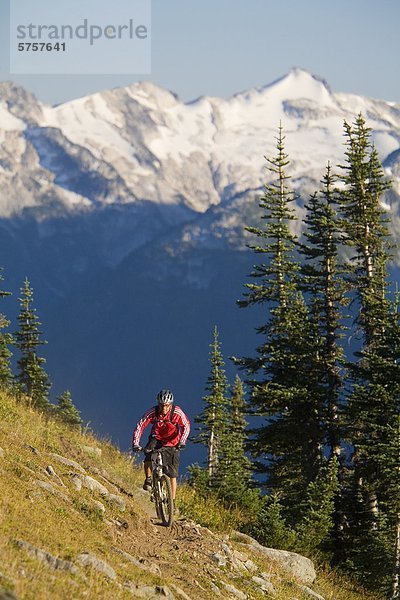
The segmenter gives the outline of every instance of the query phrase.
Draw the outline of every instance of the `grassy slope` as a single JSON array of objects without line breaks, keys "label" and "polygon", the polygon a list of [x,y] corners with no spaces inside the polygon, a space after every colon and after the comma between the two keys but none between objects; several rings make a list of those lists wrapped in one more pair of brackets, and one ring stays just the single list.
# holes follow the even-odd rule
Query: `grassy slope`
[{"label": "grassy slope", "polygon": [[[108,443],[70,429],[61,423],[50,421],[28,407],[19,405],[10,397],[0,393],[0,447],[4,452],[0,454],[0,587],[12,590],[19,599],[33,600],[80,599],[115,599],[136,597],[122,585],[128,581],[138,585],[166,585],[172,590],[174,584],[185,591],[193,600],[216,597],[211,588],[211,579],[217,584],[223,579],[246,591],[250,598],[261,598],[249,578],[235,578],[224,568],[218,571],[210,556],[220,549],[220,540],[202,528],[198,534],[183,518],[170,531],[152,522],[149,516],[153,510],[145,493],[141,491],[142,476],[141,469],[132,467],[132,461]],[[82,551],[89,551],[112,566],[118,577],[113,581],[93,570],[80,567],[78,575],[52,569],[16,545],[15,540],[24,540],[56,557],[76,563],[76,558]],[[124,497],[126,509],[123,513],[118,506],[96,493],[83,489],[78,492],[72,484],[71,467],[58,463],[49,453],[56,453],[78,462],[90,475],[106,485],[110,491]],[[207,504],[183,487],[179,492],[191,516],[206,525],[216,524],[220,530],[232,525],[232,516],[217,505]],[[328,572],[319,574],[315,589],[327,600],[358,600],[379,598],[352,588],[350,583]],[[304,598],[292,582],[273,565],[260,562],[260,558],[252,557],[262,570],[268,571],[281,599]],[[162,575],[154,575],[137,567],[114,552],[114,546],[137,558],[142,557],[159,566]],[[50,464],[67,487],[60,486],[44,471]],[[101,456],[88,454],[84,446],[101,448]],[[55,493],[42,489],[38,481],[52,483]],[[107,479],[117,484],[118,490],[99,476],[99,469]],[[96,505],[99,500],[105,505],[104,516]]]}]

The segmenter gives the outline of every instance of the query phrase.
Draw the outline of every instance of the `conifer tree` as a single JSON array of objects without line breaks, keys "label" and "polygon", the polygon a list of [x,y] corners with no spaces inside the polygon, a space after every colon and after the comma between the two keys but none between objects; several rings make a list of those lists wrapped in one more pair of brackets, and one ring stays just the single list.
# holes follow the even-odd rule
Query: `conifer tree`
[{"label": "conifer tree", "polygon": [[202,468],[196,465],[190,468],[191,480],[200,492],[213,492],[227,504],[234,503],[246,508],[254,515],[258,511],[259,493],[252,488],[251,479],[251,464],[245,453],[246,435],[246,428],[247,424],[245,419],[246,407],[243,385],[239,377],[236,377],[230,397],[228,397],[228,383],[225,375],[224,364],[217,328],[214,329],[214,341],[211,345],[210,360],[211,368],[207,383],[208,394],[203,398],[205,406],[202,412],[195,420],[198,425],[197,429],[198,433],[194,439],[194,443],[201,443],[207,447],[207,469]]},{"label": "conifer tree", "polygon": [[[362,358],[357,368],[357,375],[349,402],[349,430],[355,449],[353,455],[355,477],[352,488],[352,495],[349,508],[350,526],[348,533],[348,563],[356,573],[362,573],[367,584],[387,592],[392,579],[393,594],[397,584],[400,551],[398,533],[398,527],[400,511],[400,325],[398,311],[392,311],[380,340],[361,352]],[[357,428],[353,425],[353,421],[357,424]]]},{"label": "conifer tree", "polygon": [[[302,295],[298,292],[285,307],[271,308],[271,314],[269,339],[264,346],[266,353],[264,381],[255,385],[255,392],[259,413],[266,416],[265,424],[256,431],[257,436],[255,448],[259,456],[265,455],[268,460],[265,471],[268,475],[267,489],[280,491],[284,508],[291,524],[295,523],[300,516],[300,504],[310,482],[316,478],[323,463],[323,449],[324,433],[321,423],[323,414],[322,397],[318,377],[319,373],[318,356],[320,342],[317,329],[312,321]],[[258,402],[263,398],[263,406]]]},{"label": "conifer tree", "polygon": [[[5,332],[2,331],[10,326],[10,321],[2,314],[0,314],[0,388],[7,389],[12,385],[13,377],[10,365],[10,361],[12,354],[9,348],[13,341],[11,333]],[[0,298],[4,298],[12,294],[10,292],[0,291]],[[0,270],[0,282],[4,279]]]},{"label": "conifer tree", "polygon": [[276,549],[293,550],[296,544],[296,533],[288,524],[283,514],[283,508],[278,492],[273,492],[263,497],[261,507],[258,513],[258,517],[254,525],[248,529],[250,529],[249,533],[255,537],[257,541],[266,546]]},{"label": "conifer tree", "polygon": [[[344,243],[352,249],[350,278],[354,296],[353,305],[356,311],[355,325],[357,334],[361,341],[361,350],[355,354],[359,360],[349,364],[353,386],[348,405],[349,425],[354,452],[355,475],[357,480],[365,485],[368,478],[369,460],[362,450],[363,442],[363,433],[369,420],[368,415],[369,408],[365,406],[365,393],[371,380],[373,364],[371,354],[381,345],[390,311],[387,296],[388,229],[386,216],[380,204],[380,198],[388,186],[375,150],[370,141],[371,130],[366,126],[365,120],[360,113],[352,125],[345,122],[346,146],[346,161],[341,178],[344,188],[341,193],[341,198],[345,236]],[[377,506],[372,499],[374,492],[370,490],[370,507],[373,515]]]},{"label": "conifer tree", "polygon": [[78,426],[82,424],[82,419],[79,411],[74,405],[71,397],[71,393],[67,390],[61,395],[57,399],[57,404],[55,408],[55,414],[65,422],[73,426]]},{"label": "conifer tree", "polygon": [[240,307],[265,303],[270,310],[270,316],[267,323],[257,329],[265,341],[257,348],[257,358],[244,358],[236,360],[248,375],[247,383],[251,386],[251,401],[253,413],[266,420],[252,431],[251,448],[259,470],[267,475],[267,489],[281,490],[282,500],[293,520],[297,517],[297,507],[310,481],[314,479],[321,465],[323,440],[320,426],[321,412],[316,363],[318,358],[319,336],[314,323],[310,320],[308,310],[297,284],[298,265],[296,256],[297,240],[289,226],[296,219],[291,204],[296,198],[288,185],[289,176],[284,172],[290,161],[284,149],[284,136],[280,126],[277,141],[277,153],[275,158],[266,160],[273,179],[265,188],[264,196],[260,200],[262,227],[248,227],[248,231],[257,236],[257,243],[249,246],[258,254],[266,256],[267,263],[255,266],[252,273],[257,282],[246,284],[245,300],[239,302]]},{"label": "conifer tree", "polygon": [[[389,185],[385,180],[383,170],[370,139],[370,130],[360,114],[352,125],[345,123],[347,151],[341,179],[344,184],[341,194],[345,238],[344,242],[352,251],[350,276],[353,292],[353,305],[356,312],[355,325],[361,348],[355,352],[356,361],[348,364],[351,386],[347,408],[347,438],[353,449],[352,460],[354,476],[348,514],[350,523],[348,561],[372,583],[383,582],[383,570],[376,570],[377,556],[387,564],[395,546],[399,483],[398,475],[399,461],[399,443],[396,424],[400,409],[399,377],[400,363],[400,332],[398,315],[390,301],[387,277],[387,267],[390,245],[388,239],[387,217],[380,203],[381,197]],[[390,576],[386,572],[386,583]]]},{"label": "conifer tree", "polygon": [[364,345],[368,347],[380,333],[387,317],[388,304],[386,299],[387,277],[387,265],[390,247],[387,223],[389,219],[380,203],[383,194],[390,186],[384,175],[377,153],[370,140],[371,130],[366,125],[365,120],[360,113],[352,126],[345,121],[346,146],[346,163],[341,167],[343,172],[340,179],[345,184],[341,194],[341,201],[345,236],[344,243],[353,249],[352,262],[352,282],[356,297],[358,312],[356,324],[363,337]]},{"label": "conifer tree", "polygon": [[[271,173],[272,181],[264,186],[264,194],[259,201],[259,206],[263,212],[261,216],[263,227],[245,227],[246,230],[257,237],[257,243],[247,244],[249,248],[266,259],[267,263],[255,265],[251,274],[255,281],[245,285],[248,291],[244,294],[245,300],[239,301],[239,305],[243,307],[270,301],[285,307],[295,288],[294,275],[298,268],[295,256],[297,238],[291,231],[290,224],[297,220],[292,205],[297,198],[288,185],[290,178],[285,172],[286,167],[290,164],[284,146],[283,128],[280,124],[276,141],[276,156],[272,158],[266,158],[268,171]],[[262,359],[252,361],[251,367],[257,371],[262,363]]]},{"label": "conifer tree", "polygon": [[334,523],[334,552],[336,561],[341,561],[343,552],[344,511],[342,493],[345,476],[344,472],[345,466],[341,456],[342,452],[342,429],[340,416],[343,405],[344,387],[344,367],[345,361],[343,348],[340,342],[344,335],[344,312],[349,303],[346,293],[349,287],[345,279],[347,270],[340,257],[341,240],[343,233],[338,211],[339,207],[338,193],[335,187],[335,177],[328,162],[321,190],[312,195],[306,207],[306,213],[304,221],[306,228],[304,235],[306,243],[300,245],[300,252],[304,257],[306,262],[301,267],[300,285],[307,296],[312,320],[314,321],[321,341],[318,360],[321,401],[321,426],[324,432],[323,442],[331,458],[335,456],[338,461],[338,476],[340,485],[336,487],[335,511],[333,515]]},{"label": "conifer tree", "polygon": [[329,461],[322,467],[315,480],[310,482],[301,509],[301,519],[296,528],[296,549],[301,552],[312,553],[322,549],[329,543],[335,524],[335,497],[339,486],[338,475],[339,460],[337,456],[333,455]]},{"label": "conifer tree", "polygon": [[[282,128],[279,132],[276,158],[269,162],[275,181],[266,187],[261,200],[263,227],[247,228],[259,239],[251,247],[257,254],[266,256],[266,263],[253,268],[255,282],[249,285],[241,306],[265,304],[269,310],[269,320],[257,330],[264,338],[255,358],[244,358],[237,361],[247,372],[253,413],[266,420],[252,431],[252,450],[261,471],[267,475],[267,491],[277,490],[280,499],[266,505],[260,515],[268,523],[272,514],[279,513],[279,536],[291,540],[294,534],[307,539],[306,531],[313,527],[314,545],[324,546],[332,524],[333,497],[335,493],[337,461],[341,456],[341,433],[346,441],[346,453],[352,459],[344,465],[342,461],[338,473],[344,500],[340,507],[346,509],[345,547],[348,565],[376,587],[393,585],[390,598],[398,600],[400,592],[400,416],[400,327],[398,313],[390,299],[387,277],[389,250],[387,219],[380,202],[388,185],[364,119],[360,114],[352,125],[345,123],[346,159],[336,190],[329,166],[323,182],[323,189],[312,197],[307,207],[307,243],[299,246],[289,227],[294,216],[289,204],[294,198],[288,187],[285,169],[289,163],[283,147]],[[355,318],[351,339],[358,340],[354,360],[344,363],[340,340],[343,334],[343,320],[349,303]],[[339,260],[340,250],[351,257],[345,269]],[[296,249],[308,262],[300,269],[296,262]],[[325,455],[328,448],[330,461],[327,469]],[[349,374],[343,386],[346,369]]]},{"label": "conifer tree", "polygon": [[[390,600],[400,600],[400,506],[399,491],[398,488],[394,497],[395,499],[393,513],[395,515],[393,529],[393,550],[392,567],[390,593]],[[398,452],[397,453],[397,464],[395,467],[395,471],[397,471],[398,480],[400,481],[400,416],[397,415],[397,437]]]},{"label": "conifer tree", "polygon": [[33,306],[33,291],[27,277],[21,290],[20,307],[20,312],[18,318],[19,328],[15,335],[16,339],[16,346],[20,351],[21,355],[18,361],[18,367],[17,380],[19,385],[20,391],[32,405],[42,410],[47,410],[49,406],[48,397],[50,386],[49,379],[43,367],[45,359],[37,354],[37,348],[47,342],[40,339],[42,334],[39,328],[41,324]]},{"label": "conifer tree", "polygon": [[195,419],[198,433],[192,441],[203,444],[207,449],[207,470],[208,484],[211,488],[218,486],[217,478],[217,474],[219,462],[221,440],[226,430],[227,418],[226,412],[227,400],[227,391],[228,385],[225,373],[224,364],[218,330],[215,326],[214,333],[214,338],[210,348],[210,363],[211,367],[206,387],[207,395],[203,398],[204,404],[204,408],[200,415]]},{"label": "conifer tree", "polygon": [[226,427],[221,438],[218,465],[216,476],[218,488],[218,493],[223,500],[230,502],[235,502],[242,505],[256,500],[255,494],[249,493],[251,486],[251,474],[252,470],[250,461],[245,453],[247,436],[246,430],[247,424],[245,417],[246,407],[243,384],[239,376],[236,376],[232,390],[231,396],[226,405]]},{"label": "conifer tree", "polygon": [[300,245],[300,251],[306,261],[301,268],[301,286],[308,296],[311,316],[317,325],[322,343],[319,351],[320,380],[323,387],[325,399],[325,417],[322,424],[326,429],[325,445],[329,448],[329,454],[340,459],[341,449],[341,438],[339,418],[339,411],[343,389],[342,375],[344,363],[344,351],[338,341],[344,337],[343,310],[349,303],[346,293],[348,286],[345,281],[346,267],[341,262],[339,254],[342,232],[338,212],[338,200],[335,188],[335,178],[332,174],[330,164],[328,164],[322,183],[322,190],[314,194],[306,206],[306,215],[304,221],[306,228],[304,233],[307,243]]}]

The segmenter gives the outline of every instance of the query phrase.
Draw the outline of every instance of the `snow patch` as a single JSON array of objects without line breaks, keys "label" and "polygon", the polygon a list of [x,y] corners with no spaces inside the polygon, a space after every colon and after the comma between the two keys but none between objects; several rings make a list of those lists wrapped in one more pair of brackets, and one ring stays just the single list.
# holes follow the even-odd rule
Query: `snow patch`
[{"label": "snow patch", "polygon": [[383,161],[387,156],[400,147],[398,139],[388,132],[376,131],[372,133],[372,138],[381,160]]},{"label": "snow patch", "polygon": [[103,159],[105,149],[112,150],[115,156],[119,155],[131,160],[134,156],[134,149],[131,144],[122,137],[121,130],[118,126],[118,119],[109,108],[104,100],[97,94],[95,99],[85,98],[69,102],[55,108],[53,114],[49,114],[49,126],[58,127],[69,140],[75,144],[88,147],[97,158]]},{"label": "snow patch", "polygon": [[11,131],[19,130],[20,132],[26,128],[24,121],[14,116],[9,112],[5,103],[1,101],[0,106],[0,130]]}]

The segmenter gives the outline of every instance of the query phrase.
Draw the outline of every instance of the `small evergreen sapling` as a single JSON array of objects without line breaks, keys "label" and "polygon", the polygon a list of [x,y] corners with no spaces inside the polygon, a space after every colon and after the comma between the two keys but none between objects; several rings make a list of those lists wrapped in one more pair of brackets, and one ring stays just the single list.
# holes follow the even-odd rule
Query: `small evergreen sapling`
[{"label": "small evergreen sapling", "polygon": [[259,510],[257,519],[254,525],[249,528],[249,533],[255,537],[260,544],[277,549],[290,550],[294,548],[296,541],[296,535],[294,531],[287,523],[283,515],[283,509],[278,492],[272,494],[263,498],[260,510]]},{"label": "small evergreen sapling", "polygon": [[21,356],[18,361],[18,366],[17,381],[20,393],[23,396],[34,406],[42,410],[47,410],[49,407],[48,394],[51,386],[47,374],[44,369],[45,359],[37,354],[37,348],[47,342],[40,339],[42,334],[39,328],[41,324],[33,306],[33,291],[27,277],[21,290],[20,307],[20,312],[18,318],[19,328],[15,335],[16,342],[15,345],[20,351]]},{"label": "small evergreen sapling", "polygon": [[55,414],[62,420],[68,424],[72,426],[80,426],[82,423],[82,419],[79,411],[73,404],[70,392],[67,390],[61,395],[57,398],[57,404],[55,408]]},{"label": "small evergreen sapling", "polygon": [[339,486],[338,474],[339,462],[337,457],[333,456],[330,460],[320,471],[316,479],[309,484],[307,491],[306,497],[301,510],[302,516],[301,520],[296,527],[296,537],[297,535],[296,547],[298,551],[314,554],[321,549],[326,549],[330,546],[331,536],[334,526],[335,497]]}]

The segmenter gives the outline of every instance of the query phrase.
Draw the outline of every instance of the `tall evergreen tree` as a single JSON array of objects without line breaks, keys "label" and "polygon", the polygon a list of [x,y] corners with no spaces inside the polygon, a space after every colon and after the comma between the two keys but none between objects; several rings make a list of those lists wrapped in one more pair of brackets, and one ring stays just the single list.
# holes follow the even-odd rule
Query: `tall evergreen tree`
[{"label": "tall evergreen tree", "polygon": [[210,363],[211,367],[206,387],[207,395],[203,398],[204,404],[204,408],[200,415],[195,419],[198,433],[192,441],[203,444],[207,449],[207,469],[208,485],[211,487],[218,487],[217,475],[219,463],[221,440],[225,433],[227,421],[226,409],[227,403],[227,393],[228,385],[225,373],[224,364],[218,330],[215,326],[214,333],[214,338],[210,348]]},{"label": "tall evergreen tree", "polygon": [[[11,370],[10,361],[12,354],[10,350],[10,346],[13,341],[11,334],[2,330],[9,328],[10,322],[3,314],[0,314],[0,388],[7,389],[12,385],[13,377]],[[0,291],[0,299],[11,295],[11,292]],[[0,269],[0,282],[4,279]]]},{"label": "tall evergreen tree", "polygon": [[[367,457],[361,449],[363,445],[362,434],[369,420],[367,416],[364,397],[372,375],[373,362],[368,356],[381,345],[389,314],[389,303],[387,297],[387,282],[388,238],[387,219],[380,203],[381,196],[388,187],[382,168],[370,140],[371,131],[366,125],[365,120],[360,113],[352,125],[345,122],[346,150],[346,162],[342,169],[343,173],[341,179],[344,186],[341,194],[341,198],[345,236],[344,243],[352,250],[350,279],[354,296],[353,306],[356,312],[355,324],[357,335],[361,340],[361,350],[355,354],[360,360],[349,364],[353,386],[348,405],[350,440],[354,448],[355,477],[364,486],[369,469]],[[376,504],[373,500],[374,491],[370,490],[369,506],[375,515]]]},{"label": "tall evergreen tree", "polygon": [[322,342],[319,351],[320,381],[323,388],[325,413],[322,423],[325,428],[325,444],[329,449],[330,456],[341,456],[341,438],[339,418],[339,410],[343,388],[344,351],[338,340],[344,338],[343,311],[350,303],[345,294],[348,288],[345,279],[346,269],[339,256],[342,232],[338,212],[338,201],[334,178],[329,163],[322,184],[322,191],[314,193],[306,207],[306,215],[304,221],[306,228],[304,235],[307,243],[300,244],[300,251],[306,261],[301,268],[301,287],[308,297],[311,317],[315,322]]},{"label": "tall evergreen tree", "polygon": [[207,468],[202,468],[197,465],[190,467],[191,481],[200,492],[214,493],[226,503],[239,505],[249,511],[253,518],[257,512],[259,504],[259,492],[253,489],[251,478],[252,469],[250,461],[245,454],[245,449],[247,436],[246,429],[247,423],[245,418],[246,408],[243,385],[239,377],[236,377],[230,396],[228,392],[228,383],[225,375],[224,364],[217,328],[214,329],[214,339],[211,345],[210,360],[211,368],[206,387],[208,394],[203,398],[205,405],[203,411],[195,420],[198,425],[197,429],[198,433],[194,439],[194,443],[201,443],[207,447]]},{"label": "tall evergreen tree", "polygon": [[[390,507],[394,498],[398,498],[399,439],[394,424],[400,410],[399,378],[400,360],[400,332],[397,311],[392,311],[387,278],[387,267],[390,245],[387,224],[388,220],[380,201],[389,184],[386,180],[376,151],[371,142],[370,131],[360,114],[352,125],[345,123],[346,146],[346,162],[343,166],[341,198],[345,236],[344,242],[352,251],[350,276],[353,292],[353,306],[356,313],[355,325],[361,348],[355,354],[356,361],[348,364],[351,388],[347,408],[347,438],[353,449],[352,459],[354,477],[350,502],[349,560],[370,582],[382,581],[382,568],[378,574],[372,557],[382,557],[393,551],[398,510]],[[391,551],[387,546],[392,537]]]},{"label": "tall evergreen tree", "polygon": [[340,341],[344,336],[344,312],[349,303],[346,293],[349,287],[345,279],[347,270],[340,257],[341,238],[343,234],[338,211],[339,204],[337,191],[335,187],[335,178],[328,163],[321,190],[312,195],[306,207],[305,223],[306,229],[304,234],[306,242],[300,246],[300,252],[306,260],[301,269],[300,284],[308,299],[311,317],[314,322],[321,341],[317,366],[319,370],[319,388],[318,392],[321,396],[321,426],[323,430],[324,446],[328,449],[329,457],[337,457],[338,475],[340,485],[335,488],[336,495],[334,515],[334,552],[336,561],[340,561],[343,553],[343,542],[344,520],[342,492],[344,481],[344,463],[341,457],[342,451],[342,436],[340,414],[343,403],[344,387],[344,367],[345,361],[343,348]]},{"label": "tall evergreen tree", "polygon": [[347,562],[357,574],[361,574],[366,583],[383,591],[388,591],[392,579],[393,598],[398,594],[399,560],[400,553],[398,531],[400,512],[400,327],[398,316],[393,313],[386,323],[384,335],[377,343],[362,351],[362,358],[357,369],[357,375],[349,402],[349,431],[354,448],[353,456],[354,476],[348,513],[350,526],[347,535]]},{"label": "tall evergreen tree", "polygon": [[[258,452],[262,452],[267,460],[266,471],[268,477],[266,489],[279,491],[291,525],[299,518],[301,501],[308,486],[317,476],[323,463],[323,450],[324,434],[321,422],[323,413],[322,398],[318,377],[319,373],[318,357],[320,342],[317,329],[312,321],[302,295],[298,292],[286,306],[271,309],[271,315],[269,339],[265,345],[266,355],[265,379],[261,384],[257,384],[254,389],[256,402],[266,417],[265,424],[257,432]],[[263,398],[263,405],[258,404]]]},{"label": "tall evergreen tree", "polygon": [[290,161],[284,149],[284,136],[280,126],[277,141],[277,153],[275,157],[267,160],[269,169],[272,174],[272,182],[265,186],[265,193],[260,200],[262,227],[248,227],[248,231],[257,236],[257,243],[249,246],[258,254],[265,255],[268,262],[254,267],[252,275],[257,281],[246,286],[245,300],[239,302],[240,307],[266,303],[270,311],[268,322],[257,329],[265,341],[257,348],[257,358],[244,358],[237,361],[248,374],[247,382],[251,388],[251,401],[253,413],[266,420],[252,431],[251,448],[259,470],[267,475],[267,489],[282,491],[282,500],[294,520],[296,516],[296,508],[308,485],[315,477],[321,465],[322,455],[322,439],[320,427],[320,398],[317,392],[316,362],[318,358],[318,332],[309,317],[307,307],[297,285],[297,240],[290,227],[295,218],[292,206],[295,196],[288,185],[289,176],[284,172]]},{"label": "tall evergreen tree", "polygon": [[[400,592],[400,416],[399,374],[400,370],[400,332],[399,317],[390,298],[387,276],[389,249],[387,219],[380,200],[388,185],[364,119],[360,114],[351,125],[345,122],[346,158],[337,189],[328,167],[321,191],[312,197],[307,208],[307,244],[299,246],[291,231],[293,213],[289,205],[293,199],[285,173],[288,162],[283,146],[282,128],[279,132],[276,158],[269,162],[275,181],[267,186],[261,200],[263,227],[248,228],[258,239],[251,247],[256,253],[267,257],[267,262],[253,268],[254,283],[249,284],[241,306],[261,304],[269,308],[269,320],[257,330],[264,338],[256,357],[237,360],[247,373],[253,413],[266,420],[253,430],[252,449],[261,469],[267,476],[266,489],[278,492],[279,500],[266,505],[263,519],[267,521],[278,506],[283,538],[292,539],[313,524],[318,545],[323,547],[330,529],[336,482],[337,458],[341,457],[341,433],[346,441],[346,463],[338,470],[346,518],[345,545],[348,565],[376,587],[392,585],[391,598],[398,600]],[[343,369],[343,352],[339,344],[343,331],[343,321],[348,303],[355,316],[351,337],[357,348],[352,361],[347,360]],[[297,248],[308,263],[299,270],[296,259]],[[350,257],[345,269],[338,259],[341,252]],[[325,456],[328,448],[330,461],[328,469]],[[343,386],[343,375],[348,375]]]},{"label": "tall evergreen tree", "polygon": [[341,166],[342,172],[340,179],[344,185],[340,197],[343,218],[344,242],[352,251],[351,261],[352,265],[350,281],[354,290],[358,314],[355,322],[365,347],[369,347],[379,336],[385,326],[389,306],[386,298],[387,282],[387,267],[390,245],[389,240],[388,217],[380,203],[383,193],[391,186],[386,179],[376,151],[371,142],[371,129],[367,127],[364,118],[360,113],[353,124],[345,123],[346,149],[346,163]]},{"label": "tall evergreen tree", "polygon": [[16,346],[20,351],[21,355],[18,361],[18,368],[17,379],[21,392],[32,405],[40,409],[45,410],[49,407],[48,397],[50,386],[48,376],[43,367],[45,363],[45,359],[37,354],[37,348],[47,342],[40,339],[42,334],[39,328],[41,324],[33,306],[33,292],[28,279],[27,277],[21,290],[20,307],[20,312],[18,318],[19,328],[15,335],[16,341]]},{"label": "tall evergreen tree", "polygon": [[[247,245],[257,254],[263,255],[268,262],[255,265],[251,274],[255,281],[245,285],[248,291],[244,295],[245,299],[238,302],[241,307],[262,303],[269,301],[285,307],[295,288],[294,275],[298,268],[295,256],[297,238],[291,231],[291,224],[298,219],[292,206],[297,197],[288,185],[290,178],[285,171],[290,163],[284,145],[285,138],[281,125],[276,140],[276,156],[271,158],[266,157],[267,167],[272,179],[270,183],[264,186],[264,193],[258,202],[262,212],[261,219],[262,227],[249,226],[244,229],[257,237],[257,243]],[[261,367],[263,359],[251,361],[248,365],[255,372]]]}]

